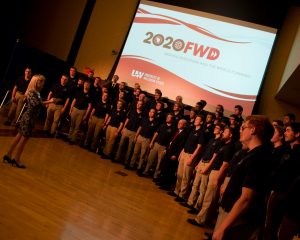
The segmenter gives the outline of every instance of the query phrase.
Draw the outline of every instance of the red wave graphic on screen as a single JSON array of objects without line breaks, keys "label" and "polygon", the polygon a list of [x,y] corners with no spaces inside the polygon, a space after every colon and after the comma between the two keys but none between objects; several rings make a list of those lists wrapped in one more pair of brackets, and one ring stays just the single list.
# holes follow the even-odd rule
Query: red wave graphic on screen
[{"label": "red wave graphic on screen", "polygon": [[[165,69],[150,62],[146,61],[130,56],[122,56],[120,60],[117,68],[116,73],[119,77],[128,83],[132,85],[137,82],[142,86],[142,89],[153,89],[153,93],[155,88],[161,88],[163,91],[163,96],[166,96],[173,100],[177,95],[181,95],[185,96],[183,101],[187,103],[193,103],[190,105],[195,105],[195,103],[201,99],[205,99],[208,103],[207,106],[215,106],[218,104],[222,104],[226,111],[232,112],[235,105],[239,104],[243,106],[245,115],[250,115],[252,111],[255,102],[253,100],[255,99],[247,99],[243,101],[234,99],[216,94],[208,91],[188,81]],[[141,75],[140,79],[137,75],[131,73],[136,70],[142,74],[147,74],[156,76],[160,77],[160,81],[164,83],[164,86],[158,84],[145,79]],[[249,95],[242,95],[238,95],[242,97],[249,97]],[[233,92],[229,94],[234,95]]]},{"label": "red wave graphic on screen", "polygon": [[205,85],[212,89],[214,89],[214,90],[219,92],[230,96],[233,97],[244,99],[246,99],[250,101],[255,101],[256,99],[256,95],[245,95],[237,94],[221,90],[220,90],[216,88],[214,88],[208,85]]},{"label": "red wave graphic on screen", "polygon": [[173,21],[168,20],[164,19],[150,18],[140,17],[136,17],[134,20],[135,23],[139,23],[156,24],[165,24],[180,25],[180,24]]},{"label": "red wave graphic on screen", "polygon": [[147,23],[164,24],[183,25],[199,33],[218,40],[228,42],[242,44],[247,44],[252,42],[244,42],[234,41],[219,37],[208,30],[195,25],[191,24],[169,16],[158,14],[153,14],[143,9],[139,8],[137,13],[145,14],[149,14],[155,16],[157,16],[167,18],[172,20],[170,20],[160,19],[148,17],[135,17],[134,22],[139,23]]}]

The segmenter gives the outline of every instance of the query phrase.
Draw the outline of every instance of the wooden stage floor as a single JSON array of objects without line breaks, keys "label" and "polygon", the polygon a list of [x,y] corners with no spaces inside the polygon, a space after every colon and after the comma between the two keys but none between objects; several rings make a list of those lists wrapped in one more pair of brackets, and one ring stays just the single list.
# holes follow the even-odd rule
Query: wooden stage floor
[{"label": "wooden stage floor", "polygon": [[59,239],[72,240],[121,239],[136,240],[159,239],[168,240],[189,240],[205,238],[204,234],[206,230],[187,223],[187,219],[194,216],[187,213],[187,209],[175,202],[173,197],[167,195],[165,191],[160,190],[150,179],[138,177],[136,173],[124,169],[123,165],[113,163],[109,160],[103,160],[97,155],[75,145],[71,146],[59,139],[38,138],[34,137],[30,139],[24,151],[22,162],[28,167],[24,169],[19,169],[6,163],[2,163],[2,158],[12,140],[11,134],[7,136],[0,136],[0,154],[1,158],[0,169],[0,239],[6,240],[54,240]]}]

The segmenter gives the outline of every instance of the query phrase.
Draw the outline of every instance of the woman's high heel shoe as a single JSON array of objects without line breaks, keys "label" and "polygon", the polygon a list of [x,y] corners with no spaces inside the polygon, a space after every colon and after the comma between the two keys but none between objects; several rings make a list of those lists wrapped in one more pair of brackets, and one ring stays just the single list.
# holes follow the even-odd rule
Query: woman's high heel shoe
[{"label": "woman's high heel shoe", "polygon": [[6,155],[4,155],[3,158],[3,163],[7,162],[8,163],[12,163],[12,162],[11,158]]},{"label": "woman's high heel shoe", "polygon": [[17,168],[27,168],[21,163],[20,163],[13,159],[12,161],[11,159],[11,163],[13,167],[15,164]]}]

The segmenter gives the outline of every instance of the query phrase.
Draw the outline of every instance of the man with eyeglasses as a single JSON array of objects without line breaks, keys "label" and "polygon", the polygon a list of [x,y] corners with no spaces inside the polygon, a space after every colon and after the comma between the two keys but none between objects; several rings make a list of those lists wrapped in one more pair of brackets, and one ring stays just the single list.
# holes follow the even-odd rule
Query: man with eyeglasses
[{"label": "man with eyeglasses", "polygon": [[264,220],[264,209],[265,199],[267,192],[267,187],[271,170],[271,149],[269,146],[270,140],[273,135],[274,131],[273,127],[267,117],[260,115],[252,115],[247,117],[240,130],[240,142],[246,145],[249,150],[235,168],[221,201],[221,207],[222,211],[219,213],[218,218],[213,235],[213,240],[234,240],[257,239],[259,232],[263,226]]}]

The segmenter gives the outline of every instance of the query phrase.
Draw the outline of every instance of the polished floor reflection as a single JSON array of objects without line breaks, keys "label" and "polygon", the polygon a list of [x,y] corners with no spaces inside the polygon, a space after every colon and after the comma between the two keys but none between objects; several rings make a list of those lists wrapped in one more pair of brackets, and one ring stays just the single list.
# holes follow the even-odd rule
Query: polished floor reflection
[{"label": "polished floor reflection", "polygon": [[[113,163],[77,146],[71,146],[59,139],[35,138],[29,140],[23,155],[22,162],[26,165],[27,169],[19,169],[1,161],[0,169],[0,239],[33,240],[77,239],[82,240],[111,239],[128,239],[132,240],[163,239],[169,240],[203,239],[205,230],[187,223],[187,218],[193,217],[170,196],[160,189],[149,179],[138,177],[135,172],[125,170],[122,165]],[[0,136],[0,148],[1,160],[9,145],[12,140],[12,136]]]}]

